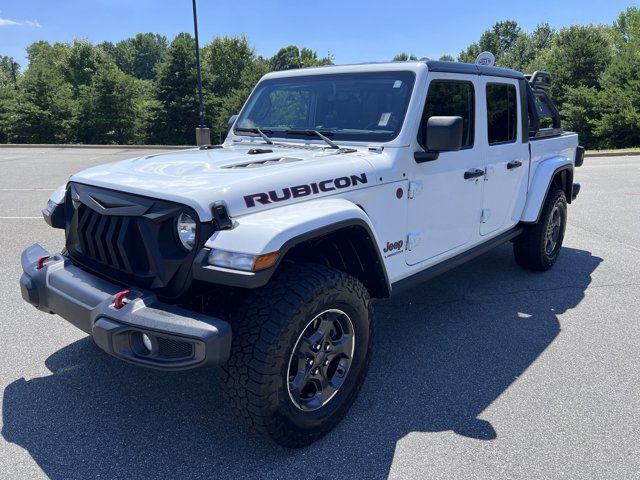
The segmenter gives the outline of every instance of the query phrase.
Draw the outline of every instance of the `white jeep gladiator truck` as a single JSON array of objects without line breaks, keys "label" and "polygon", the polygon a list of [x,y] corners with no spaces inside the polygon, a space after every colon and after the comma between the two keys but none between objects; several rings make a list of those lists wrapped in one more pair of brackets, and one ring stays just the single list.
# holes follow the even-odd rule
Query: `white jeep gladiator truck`
[{"label": "white jeep gladiator truck", "polygon": [[92,168],[73,175],[51,198],[42,214],[52,227],[65,230],[66,246],[58,253],[49,253],[36,243],[23,251],[21,288],[24,299],[42,311],[57,314],[93,337],[99,348],[127,362],[163,370],[179,370],[214,364],[221,366],[222,384],[233,409],[251,426],[283,446],[298,447],[310,444],[332,429],[348,411],[363,382],[373,347],[372,302],[431,278],[505,242],[512,241],[516,263],[528,269],[542,271],[551,268],[559,256],[567,220],[567,207],[580,191],[574,180],[574,167],[582,165],[584,153],[576,134],[562,131],[558,113],[546,93],[551,79],[542,71],[530,76],[497,67],[425,60],[421,61],[325,67],[270,73],[258,83],[239,115],[230,118],[230,130],[224,144],[146,156]]}]

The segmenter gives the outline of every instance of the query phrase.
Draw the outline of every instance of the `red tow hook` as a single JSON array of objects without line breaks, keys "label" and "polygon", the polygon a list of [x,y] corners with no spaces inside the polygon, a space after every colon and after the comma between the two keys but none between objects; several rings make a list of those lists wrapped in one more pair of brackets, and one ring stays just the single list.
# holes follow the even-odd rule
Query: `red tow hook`
[{"label": "red tow hook", "polygon": [[39,257],[36,268],[38,269],[38,270],[43,268],[44,264],[50,257],[49,255]]},{"label": "red tow hook", "polygon": [[130,289],[127,289],[120,292],[119,292],[115,295],[114,304],[114,308],[119,310],[120,309],[125,305],[124,301],[126,296],[130,293]]}]

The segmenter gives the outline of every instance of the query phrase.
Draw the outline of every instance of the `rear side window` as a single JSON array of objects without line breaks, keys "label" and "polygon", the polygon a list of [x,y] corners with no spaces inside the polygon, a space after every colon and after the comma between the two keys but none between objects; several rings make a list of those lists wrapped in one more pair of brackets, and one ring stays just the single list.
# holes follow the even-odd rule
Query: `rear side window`
[{"label": "rear side window", "polygon": [[488,140],[490,145],[512,142],[516,140],[517,136],[517,96],[515,86],[510,84],[488,84],[486,92],[487,102]]},{"label": "rear side window", "polygon": [[535,106],[538,113],[540,124],[540,128],[553,128],[555,125],[554,118],[554,114],[545,97],[541,95],[535,95]]},{"label": "rear side window", "polygon": [[421,132],[420,139],[423,146],[427,144],[425,136],[428,119],[433,116],[460,116],[463,120],[463,137],[462,148],[471,147],[474,142],[474,134],[475,104],[474,87],[472,83],[465,81],[435,80],[430,83],[421,125]]}]

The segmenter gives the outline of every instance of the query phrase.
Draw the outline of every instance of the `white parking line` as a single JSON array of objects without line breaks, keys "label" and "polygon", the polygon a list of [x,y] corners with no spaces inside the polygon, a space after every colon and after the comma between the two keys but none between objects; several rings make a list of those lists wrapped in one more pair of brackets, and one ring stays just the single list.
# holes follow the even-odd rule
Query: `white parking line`
[{"label": "white parking line", "polygon": [[55,189],[47,188],[0,188],[0,191],[10,192],[27,191],[55,191]]},{"label": "white parking line", "polygon": [[42,216],[0,216],[0,220],[5,219],[19,219],[17,220],[24,219],[42,219]]}]

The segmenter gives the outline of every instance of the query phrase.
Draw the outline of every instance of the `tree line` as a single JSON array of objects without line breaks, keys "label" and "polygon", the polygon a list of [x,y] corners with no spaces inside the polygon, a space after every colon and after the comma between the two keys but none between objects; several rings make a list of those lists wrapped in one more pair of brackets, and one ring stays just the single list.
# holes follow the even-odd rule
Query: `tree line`
[{"label": "tree line", "polygon": [[[589,148],[619,148],[640,146],[640,12],[636,6],[621,13],[613,25],[574,25],[557,30],[545,23],[539,25],[531,32],[526,32],[514,21],[499,21],[481,35],[480,39],[459,54],[456,60],[473,63],[479,53],[490,50],[496,57],[496,65],[528,73],[532,73],[538,70],[551,72],[552,80],[550,94],[560,111],[565,129],[575,131],[580,134],[582,144]],[[404,53],[397,55],[396,59],[407,59],[416,56]],[[454,61],[453,56],[445,55],[440,59]]]},{"label": "tree line", "polygon": [[[196,90],[196,63],[194,38],[188,33],[180,33],[169,43],[164,36],[151,33],[143,33],[117,43],[107,42],[95,45],[85,40],[63,43],[36,42],[27,48],[28,67],[23,72],[12,58],[0,56],[0,143],[164,144],[181,145],[195,143],[195,127],[199,122],[199,103]],[[271,59],[257,55],[245,36],[225,37],[215,38],[201,49],[204,99],[207,125],[211,127],[213,141],[218,141],[226,135],[228,118],[239,111],[251,90],[260,77],[270,71],[331,64],[331,56],[321,57],[309,49],[290,46],[280,49]]]},{"label": "tree line", "polygon": [[[162,35],[143,33],[116,43],[106,42],[95,45],[85,40],[63,43],[36,42],[27,49],[28,65],[24,70],[10,57],[0,57],[0,143],[169,144],[193,144],[198,117],[195,47],[193,37],[182,32],[170,42]],[[527,33],[513,20],[497,22],[455,58],[446,54],[442,60],[473,62],[481,51],[491,51],[496,57],[496,64],[528,73],[538,70],[550,71],[553,81],[551,94],[558,106],[566,129],[577,131],[587,148],[615,148],[640,146],[640,11],[634,6],[621,13],[613,25],[574,25],[557,30],[545,23]],[[215,37],[201,49],[206,120],[212,131],[212,140],[217,142],[226,136],[228,118],[238,112],[256,82],[269,71],[333,64],[332,55],[321,57],[314,51],[292,45],[281,49],[271,59],[258,55],[245,36],[231,37]],[[401,53],[394,60],[416,59],[415,55]]]}]

